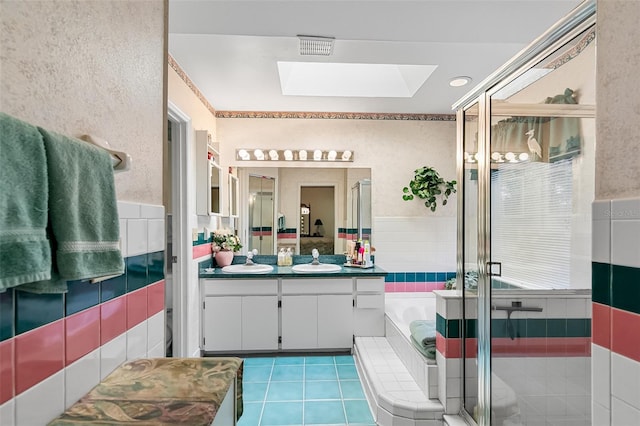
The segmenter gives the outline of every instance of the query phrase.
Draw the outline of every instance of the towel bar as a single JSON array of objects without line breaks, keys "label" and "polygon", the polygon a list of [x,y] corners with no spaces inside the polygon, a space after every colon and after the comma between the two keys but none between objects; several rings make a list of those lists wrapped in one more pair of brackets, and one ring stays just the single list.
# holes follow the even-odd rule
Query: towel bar
[{"label": "towel bar", "polygon": [[93,135],[82,135],[80,139],[87,142],[99,147],[105,150],[111,154],[113,162],[114,171],[126,171],[130,170],[132,160],[131,156],[127,153],[122,151],[118,151],[111,148],[110,144],[105,140],[101,138],[97,137]]}]

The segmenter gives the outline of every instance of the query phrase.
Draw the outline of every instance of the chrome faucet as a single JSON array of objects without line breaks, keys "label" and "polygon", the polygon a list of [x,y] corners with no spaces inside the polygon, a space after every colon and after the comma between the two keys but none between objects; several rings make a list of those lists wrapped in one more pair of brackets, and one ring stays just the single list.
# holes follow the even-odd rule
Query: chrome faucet
[{"label": "chrome faucet", "polygon": [[258,254],[258,250],[256,249],[251,250],[253,251],[248,252],[246,257],[246,261],[245,265],[255,265],[255,264],[252,259],[253,259],[253,256]]},{"label": "chrome faucet", "polygon": [[319,257],[319,252],[315,247],[312,251],[313,261],[310,263],[313,265],[319,265],[320,263],[318,259]]}]

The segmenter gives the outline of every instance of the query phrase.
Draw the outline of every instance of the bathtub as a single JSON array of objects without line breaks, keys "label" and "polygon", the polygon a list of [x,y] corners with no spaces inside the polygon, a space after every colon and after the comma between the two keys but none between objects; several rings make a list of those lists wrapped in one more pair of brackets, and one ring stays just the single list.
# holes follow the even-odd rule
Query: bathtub
[{"label": "bathtub", "polygon": [[415,381],[428,398],[433,399],[438,398],[438,375],[436,361],[425,358],[413,345],[410,340],[410,332],[409,325],[413,320],[426,319],[436,320],[436,299],[433,293],[407,293],[385,293],[385,336],[398,357],[403,363]]},{"label": "bathtub", "polygon": [[436,297],[431,293],[427,293],[421,292],[419,293],[385,293],[385,315],[408,339],[410,336],[409,324],[415,320],[436,320]]}]

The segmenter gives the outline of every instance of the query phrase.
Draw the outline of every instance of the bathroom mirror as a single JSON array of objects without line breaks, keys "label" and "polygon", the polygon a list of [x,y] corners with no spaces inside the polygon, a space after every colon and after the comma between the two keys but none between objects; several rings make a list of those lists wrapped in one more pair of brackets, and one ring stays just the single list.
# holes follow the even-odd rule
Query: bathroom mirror
[{"label": "bathroom mirror", "polygon": [[[291,248],[295,254],[308,254],[301,251],[302,238],[306,238],[304,246],[314,245],[308,241],[315,239],[327,245],[326,253],[343,254],[346,249],[346,240],[358,232],[351,227],[356,221],[352,220],[352,188],[357,182],[371,178],[371,168],[293,167],[280,167],[278,168],[269,168],[271,176],[277,176],[275,187],[275,201],[273,219],[269,221],[269,229],[276,241],[270,240],[274,249],[272,253],[262,244],[261,254],[276,254],[280,248]],[[248,225],[255,215],[251,206],[251,197],[247,200],[241,198],[240,212],[249,212],[245,221],[241,216],[241,223]],[[328,187],[333,191],[333,206],[327,211],[327,204],[322,195],[313,192],[326,191]],[[239,176],[261,175],[265,169],[239,168]],[[302,211],[301,204],[307,204],[310,210],[305,212],[305,229],[301,228]],[[371,203],[362,206],[368,210],[364,216],[372,218]],[[252,236],[251,227],[246,231]],[[266,230],[261,228],[264,239]],[[302,193],[302,188],[309,192]],[[249,203],[247,210],[244,203]]]},{"label": "bathroom mirror", "polygon": [[239,211],[239,201],[238,196],[239,186],[238,179],[236,176],[229,174],[229,216],[234,217],[238,217]]},{"label": "bathroom mirror", "polygon": [[219,165],[212,161],[210,164],[210,213],[213,215],[221,215],[221,191],[222,171]]}]

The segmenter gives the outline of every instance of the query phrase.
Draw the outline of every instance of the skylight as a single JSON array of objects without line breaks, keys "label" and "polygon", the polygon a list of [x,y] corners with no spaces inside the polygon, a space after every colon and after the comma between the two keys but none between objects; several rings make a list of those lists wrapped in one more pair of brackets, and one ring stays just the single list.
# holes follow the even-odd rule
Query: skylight
[{"label": "skylight", "polygon": [[322,96],[345,97],[389,97],[408,98],[413,96],[437,67],[437,65],[364,64],[344,63],[291,62],[277,61],[282,94],[293,96]]}]

